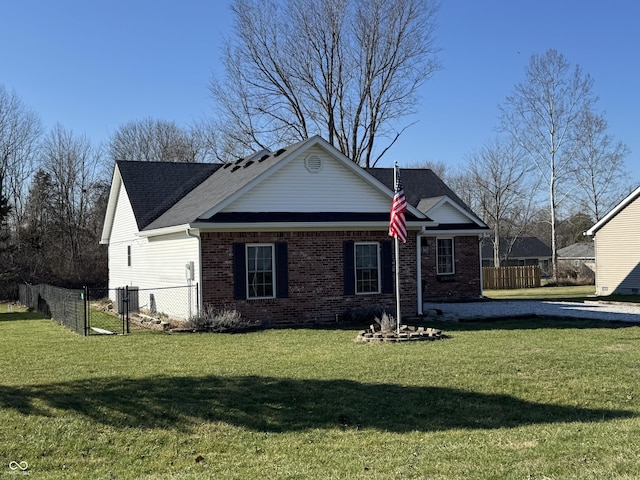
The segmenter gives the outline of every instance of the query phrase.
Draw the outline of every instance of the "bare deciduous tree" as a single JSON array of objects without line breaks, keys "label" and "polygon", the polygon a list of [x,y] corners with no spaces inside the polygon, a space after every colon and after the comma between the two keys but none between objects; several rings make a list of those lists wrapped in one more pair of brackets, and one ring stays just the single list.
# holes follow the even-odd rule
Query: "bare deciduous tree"
[{"label": "bare deciduous tree", "polygon": [[169,121],[147,118],[140,121],[132,121],[121,126],[111,137],[108,149],[111,160],[181,162],[193,162],[202,160],[201,150],[198,143],[190,131],[184,129]]},{"label": "bare deciduous tree", "polygon": [[553,278],[557,281],[557,243],[556,228],[559,204],[566,197],[567,191],[561,191],[562,182],[569,181],[575,170],[571,152],[572,141],[580,124],[581,115],[597,100],[592,93],[593,81],[589,74],[584,74],[579,66],[573,68],[563,55],[552,49],[541,55],[533,55],[525,71],[525,80],[515,86],[514,90],[500,107],[502,129],[509,133],[525,151],[529,160],[534,164],[547,185],[551,228]]},{"label": "bare deciduous tree", "polygon": [[[355,162],[368,168],[374,166],[402,132],[393,131],[390,125],[414,110],[418,89],[438,68],[434,36],[437,5],[430,0],[289,0],[285,2],[249,0],[235,0],[232,4],[235,21],[235,34],[227,43],[223,56],[226,73],[224,80],[212,79],[210,89],[216,103],[218,120],[216,124],[218,155],[232,157],[251,151],[304,139],[319,133]],[[278,23],[273,19],[287,19]]]},{"label": "bare deciduous tree", "polygon": [[493,232],[492,238],[494,262],[495,267],[500,267],[501,238],[509,242],[504,250],[509,253],[517,239],[526,228],[532,214],[535,196],[530,193],[536,190],[535,179],[529,175],[531,168],[524,159],[524,152],[516,143],[500,139],[494,139],[479,150],[470,155],[467,164],[470,186],[477,210]]},{"label": "bare deciduous tree", "polygon": [[10,223],[14,225],[19,224],[24,212],[24,201],[26,197],[29,179],[33,173],[39,138],[42,132],[42,127],[39,117],[24,104],[15,92],[8,92],[3,85],[0,85],[0,198],[4,197],[11,207]]},{"label": "bare deciduous tree", "polygon": [[624,187],[624,160],[630,151],[624,143],[617,141],[607,133],[608,124],[604,117],[589,110],[584,110],[580,116],[578,127],[574,133],[573,142],[574,148],[572,154],[575,164],[577,187],[576,191],[572,193],[572,197],[577,205],[577,210],[586,213],[597,221],[623,198],[627,193]]},{"label": "bare deciduous tree", "polygon": [[78,281],[83,268],[85,257],[92,252],[86,249],[86,245],[91,243],[98,244],[98,233],[91,229],[91,215],[93,207],[93,189],[100,180],[99,175],[100,157],[86,137],[82,135],[75,135],[58,124],[43,141],[41,166],[50,189],[48,202],[52,202],[55,209],[55,216],[47,227],[54,241],[47,244],[53,254],[49,257],[57,275],[61,278]]}]

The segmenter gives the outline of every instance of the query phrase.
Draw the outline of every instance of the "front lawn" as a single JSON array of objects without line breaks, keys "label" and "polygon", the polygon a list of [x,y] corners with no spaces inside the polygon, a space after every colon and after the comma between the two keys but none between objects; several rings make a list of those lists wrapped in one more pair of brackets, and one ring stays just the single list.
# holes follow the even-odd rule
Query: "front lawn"
[{"label": "front lawn", "polygon": [[203,479],[208,478],[349,479],[640,478],[640,372],[639,327],[580,321],[524,320],[466,324],[433,324],[449,335],[447,340],[410,344],[355,344],[356,330],[271,330],[240,334],[174,334],[81,337],[46,319],[24,318],[15,313],[0,313],[0,478],[12,478],[11,462],[26,462],[32,478]]},{"label": "front lawn", "polygon": [[584,285],[582,286],[556,286],[516,289],[494,290],[484,290],[483,295],[491,299],[510,300],[571,300],[580,301],[588,298],[595,300],[595,285]]}]

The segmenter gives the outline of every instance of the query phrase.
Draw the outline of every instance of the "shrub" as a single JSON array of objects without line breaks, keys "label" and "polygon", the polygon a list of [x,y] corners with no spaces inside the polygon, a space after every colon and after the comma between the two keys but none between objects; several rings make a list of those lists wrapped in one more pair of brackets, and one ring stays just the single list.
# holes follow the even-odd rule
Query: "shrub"
[{"label": "shrub", "polygon": [[396,321],[394,317],[390,315],[385,312],[379,317],[375,316],[374,320],[380,327],[380,331],[384,333],[393,332],[396,327]]},{"label": "shrub", "polygon": [[375,320],[376,317],[381,317],[384,313],[384,308],[380,306],[372,306],[352,309],[345,312],[343,318],[348,322],[359,324],[366,324],[370,323]]},{"label": "shrub", "polygon": [[229,309],[217,309],[210,306],[205,306],[202,310],[199,315],[192,317],[187,323],[188,328],[212,332],[235,332],[249,329],[255,327],[256,324],[242,318],[241,314],[237,310]]}]

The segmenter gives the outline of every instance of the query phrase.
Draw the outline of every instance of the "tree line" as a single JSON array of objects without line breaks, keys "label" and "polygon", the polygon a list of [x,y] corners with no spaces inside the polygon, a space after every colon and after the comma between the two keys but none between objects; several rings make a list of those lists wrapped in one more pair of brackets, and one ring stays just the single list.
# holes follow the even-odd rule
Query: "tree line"
[{"label": "tree line", "polygon": [[[374,167],[410,125],[405,119],[416,107],[419,89],[440,67],[435,37],[438,8],[433,0],[290,0],[286,1],[236,0],[231,5],[235,20],[233,34],[226,40],[223,52],[224,76],[212,76],[209,86],[214,108],[214,118],[186,127],[164,120],[148,118],[122,124],[105,144],[95,145],[85,136],[56,125],[46,133],[36,113],[23,103],[17,93],[0,85],[0,297],[12,294],[18,281],[43,282],[73,286],[107,284],[106,248],[99,243],[115,160],[151,161],[226,162],[263,148],[271,149],[319,134],[359,166]],[[461,167],[421,162],[433,168],[493,230],[495,264],[500,264],[500,241],[530,234],[538,236],[552,246],[555,277],[557,249],[580,238],[580,232],[602,217],[628,190],[624,161],[629,149],[610,134],[604,114],[598,111],[593,79],[554,49],[532,56],[521,80],[499,106],[497,136],[470,153]],[[287,18],[286,24],[274,26],[272,18]]]},{"label": "tree line", "polygon": [[38,283],[43,282],[69,287],[106,286],[108,279],[107,251],[100,241],[115,161],[123,159],[137,161],[178,161],[185,162],[208,161],[210,153],[197,127],[183,128],[169,121],[148,118],[122,124],[105,144],[94,145],[86,135],[73,132],[58,124],[46,132],[37,114],[25,104],[16,93],[0,85],[0,298],[15,297],[18,282]]}]

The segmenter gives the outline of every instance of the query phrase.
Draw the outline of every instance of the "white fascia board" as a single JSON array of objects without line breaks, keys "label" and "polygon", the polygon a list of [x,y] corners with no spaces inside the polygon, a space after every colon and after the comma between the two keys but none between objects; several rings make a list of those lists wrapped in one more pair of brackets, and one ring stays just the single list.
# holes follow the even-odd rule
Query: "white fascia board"
[{"label": "white fascia board", "polygon": [[186,232],[190,230],[194,230],[193,226],[189,224],[183,224],[174,226],[166,227],[150,230],[144,230],[137,233],[137,236],[144,237],[152,237],[177,233]]},{"label": "white fascia board", "polygon": [[[241,231],[245,232],[250,231],[333,231],[337,230],[354,231],[359,231],[369,229],[377,230],[388,229],[390,223],[386,221],[379,222],[333,222],[329,223],[323,222],[265,222],[243,223],[217,223],[199,222],[138,232],[140,237],[150,237],[170,234],[184,232],[188,230],[203,231]],[[411,231],[416,231],[426,227],[435,227],[439,224],[435,222],[407,222],[407,229]]]},{"label": "white fascia board", "polygon": [[638,187],[629,195],[616,206],[593,226],[584,233],[587,235],[592,236],[615,216],[629,204],[635,200],[640,194],[640,187]]},{"label": "white fascia board", "polygon": [[458,229],[448,230],[427,230],[420,233],[421,236],[454,236],[477,235],[486,235],[491,231],[488,229]]},{"label": "white fascia board", "polygon": [[120,188],[122,188],[122,179],[116,163],[113,175],[109,195],[107,208],[105,214],[105,218],[101,235],[100,244],[109,244],[109,241],[113,224]]}]

